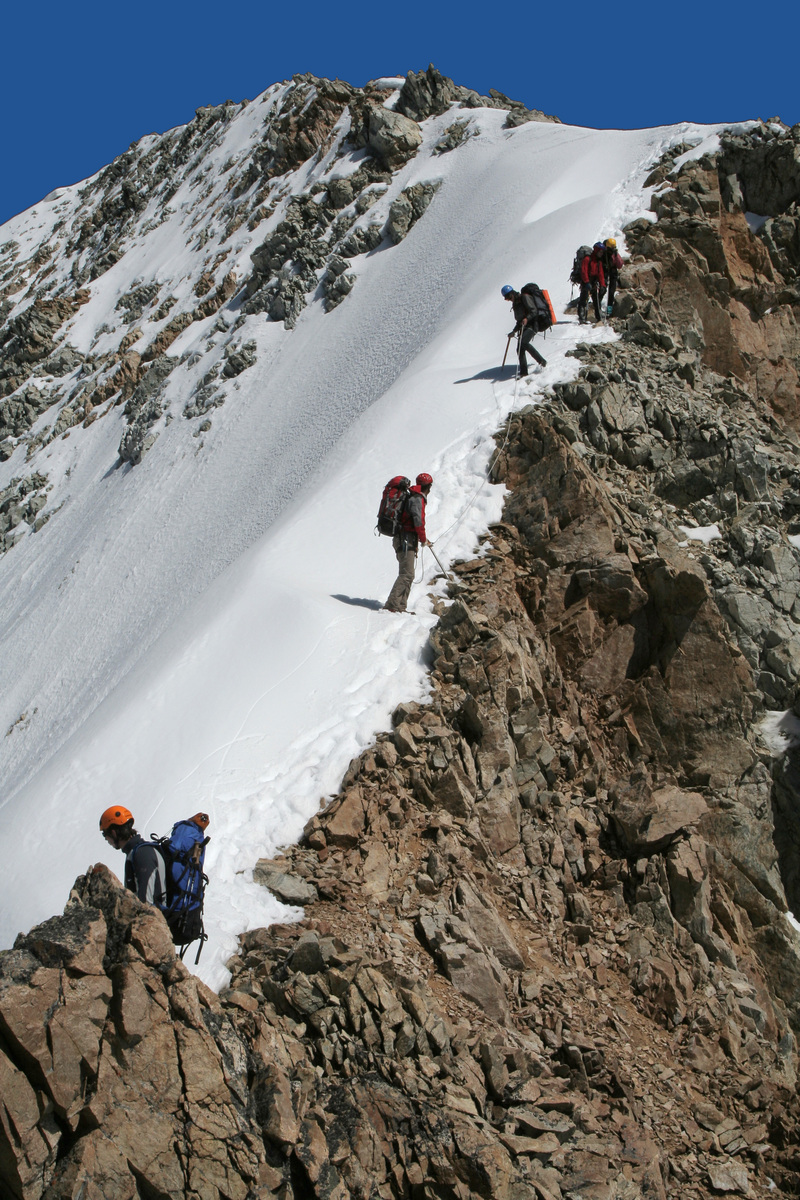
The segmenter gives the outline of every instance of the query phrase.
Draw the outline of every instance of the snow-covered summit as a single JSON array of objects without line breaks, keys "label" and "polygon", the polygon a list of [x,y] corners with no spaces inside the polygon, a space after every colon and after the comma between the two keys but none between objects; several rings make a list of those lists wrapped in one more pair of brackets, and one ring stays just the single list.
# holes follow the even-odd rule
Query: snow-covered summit
[{"label": "snow-covered summit", "polygon": [[[5,225],[0,236],[0,458],[0,512],[9,515],[0,558],[0,744],[6,865],[0,898],[2,942],[62,906],[73,877],[99,857],[122,870],[97,834],[98,813],[112,801],[127,804],[146,834],[201,808],[211,813],[207,915],[212,940],[200,966],[216,986],[237,933],[286,912],[249,878],[255,859],[294,837],[398,702],[426,694],[425,644],[433,616],[425,585],[415,591],[417,616],[396,618],[377,611],[395,576],[391,546],[371,534],[381,486],[392,474],[429,470],[436,479],[427,521],[441,559],[472,553],[479,533],[500,514],[501,491],[485,482],[493,432],[509,410],[573,371],[577,326],[561,324],[547,336],[545,373],[521,388],[498,370],[510,323],[499,285],[533,278],[548,288],[559,315],[570,297],[567,276],[576,245],[620,230],[647,206],[642,181],[664,149],[714,132],[685,125],[652,131],[593,131],[522,117],[496,97],[456,100],[421,121],[405,114],[389,78],[364,91],[306,76],[272,87],[251,103],[200,109],[191,125],[142,139],[92,180],[57,192]],[[423,554],[418,582],[431,580],[435,564]]]}]

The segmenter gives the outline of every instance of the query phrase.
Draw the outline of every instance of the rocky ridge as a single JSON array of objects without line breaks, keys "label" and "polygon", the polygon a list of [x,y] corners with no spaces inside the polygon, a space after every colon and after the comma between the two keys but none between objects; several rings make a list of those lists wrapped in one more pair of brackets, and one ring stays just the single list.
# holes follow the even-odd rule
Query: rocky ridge
[{"label": "rocky ridge", "polygon": [[[0,958],[0,1069],[3,1073],[0,1175],[11,1196],[364,1197],[497,1197],[501,1200],[634,1200],[638,1197],[798,1195],[797,1010],[800,944],[784,913],[797,905],[796,755],[775,761],[758,736],[764,711],[794,704],[799,559],[792,541],[800,481],[791,372],[797,362],[795,274],[784,185],[800,132],[772,124],[722,142],[719,153],[679,169],[665,161],[655,223],[637,223],[625,233],[632,255],[616,310],[621,342],[578,348],[576,379],[513,415],[500,433],[491,477],[511,489],[503,518],[474,560],[455,565],[451,599],[431,637],[431,700],[397,708],[392,728],[351,765],[336,799],[308,824],[301,844],[255,870],[264,885],[307,910],[303,923],[245,934],[227,991],[215,998],[175,960],[162,920],[98,869],[78,881],[64,915],[36,928]],[[742,210],[752,157],[776,186],[760,206],[777,210],[753,231]],[[721,536],[697,543],[690,528],[714,524]]]}]

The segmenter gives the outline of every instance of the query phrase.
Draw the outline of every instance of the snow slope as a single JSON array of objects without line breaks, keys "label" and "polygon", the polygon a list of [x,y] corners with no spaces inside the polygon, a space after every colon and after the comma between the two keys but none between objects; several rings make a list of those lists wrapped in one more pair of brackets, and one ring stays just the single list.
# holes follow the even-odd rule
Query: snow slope
[{"label": "snow slope", "polygon": [[[576,324],[559,324],[546,338],[547,370],[520,388],[498,370],[511,320],[498,289],[533,278],[548,289],[559,314],[569,298],[568,272],[576,245],[613,234],[648,205],[641,184],[653,161],[670,145],[711,136],[708,127],[681,126],[647,131],[597,131],[536,122],[503,132],[503,112],[479,110],[469,116],[477,134],[448,156],[430,150],[452,115],[425,122],[424,148],[402,171],[392,192],[417,180],[444,180],[434,202],[403,243],[356,260],[357,286],[330,315],[314,302],[291,333],[260,315],[247,318],[243,335],[258,342],[258,362],[233,382],[230,398],[205,435],[168,416],[141,465],[116,467],[120,427],[113,417],[46,447],[46,465],[64,503],[45,527],[0,559],[0,724],[0,774],[5,782],[0,821],[6,868],[0,881],[0,943],[7,946],[19,930],[60,910],[74,876],[99,859],[120,874],[123,860],[108,850],[97,831],[98,813],[112,802],[130,807],[142,832],[167,832],[173,821],[203,808],[211,815],[206,916],[210,939],[198,971],[214,988],[223,985],[237,932],[292,915],[250,878],[255,859],[296,838],[322,800],[335,792],[349,761],[386,725],[397,702],[426,696],[426,637],[434,621],[427,593],[436,565],[423,553],[413,597],[416,617],[378,612],[396,572],[390,543],[372,536],[377,499],[387,477],[427,470],[435,476],[427,523],[442,561],[473,554],[478,534],[501,515],[502,490],[485,482],[493,433],[509,410],[575,372]],[[153,269],[177,282],[185,268],[185,233],[175,230],[130,252],[92,286],[92,300],[76,316],[70,340],[85,349],[132,280]],[[46,236],[45,204],[2,227],[1,238]],[[206,322],[189,326],[169,354],[205,349],[213,332]],[[171,377],[168,395],[177,412],[193,386],[191,359]],[[0,468],[0,488],[21,469],[17,454]],[[581,332],[581,341],[614,336],[602,328]],[[238,248],[244,263],[254,238]]]}]

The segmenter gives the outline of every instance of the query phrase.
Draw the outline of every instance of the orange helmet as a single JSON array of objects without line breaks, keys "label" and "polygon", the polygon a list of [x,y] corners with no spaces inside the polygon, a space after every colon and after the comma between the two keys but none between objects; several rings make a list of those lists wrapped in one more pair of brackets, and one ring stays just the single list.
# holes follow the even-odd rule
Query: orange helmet
[{"label": "orange helmet", "polygon": [[99,826],[102,833],[112,826],[123,826],[134,819],[132,814],[127,808],[120,806],[112,806],[103,812],[100,818]]},{"label": "orange helmet", "polygon": [[206,829],[210,821],[208,814],[201,812],[199,812],[189,819],[198,826],[202,830]]}]

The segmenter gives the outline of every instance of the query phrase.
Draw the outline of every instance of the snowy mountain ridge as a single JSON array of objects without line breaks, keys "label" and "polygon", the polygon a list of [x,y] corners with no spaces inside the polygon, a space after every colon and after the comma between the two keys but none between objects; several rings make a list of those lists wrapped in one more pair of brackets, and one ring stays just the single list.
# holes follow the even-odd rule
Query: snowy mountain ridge
[{"label": "snowy mountain ridge", "polygon": [[[568,299],[567,275],[575,245],[599,235],[616,234],[647,205],[642,181],[665,149],[688,141],[701,149],[716,131],[688,126],[626,133],[567,128],[497,97],[455,96],[429,72],[423,108],[419,80],[386,79],[365,90],[299,76],[247,104],[201,109],[189,127],[147,137],[87,183],[61,190],[3,227],[1,506],[9,517],[1,561],[3,829],[13,864],[2,887],[2,938],[59,907],[76,871],[97,854],[96,814],[112,800],[127,804],[148,833],[202,807],[212,814],[208,916],[213,939],[202,967],[217,987],[238,932],[286,911],[248,879],[254,859],[293,838],[398,702],[426,694],[425,641],[434,617],[426,598],[417,600],[418,617],[393,621],[375,610],[394,577],[391,548],[370,540],[377,497],[387,476],[425,469],[435,474],[428,524],[442,559],[471,554],[478,536],[500,513],[502,490],[485,482],[493,432],[509,409],[573,373],[577,329],[560,325],[546,340],[546,373],[518,389],[497,371],[509,323],[498,285],[533,276],[549,288],[559,313]],[[48,883],[30,890],[31,861]],[[613,336],[601,327],[582,340]]]}]

